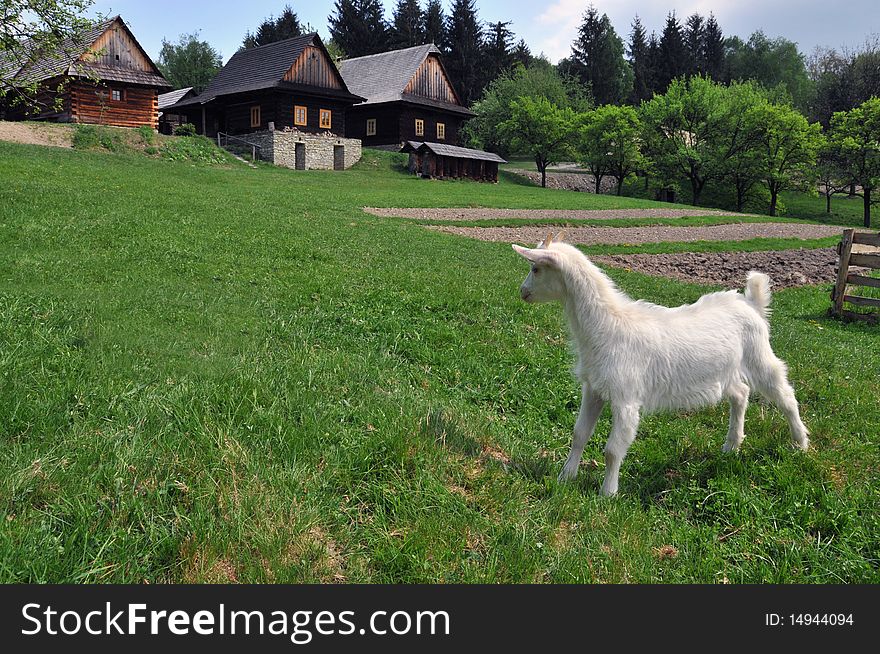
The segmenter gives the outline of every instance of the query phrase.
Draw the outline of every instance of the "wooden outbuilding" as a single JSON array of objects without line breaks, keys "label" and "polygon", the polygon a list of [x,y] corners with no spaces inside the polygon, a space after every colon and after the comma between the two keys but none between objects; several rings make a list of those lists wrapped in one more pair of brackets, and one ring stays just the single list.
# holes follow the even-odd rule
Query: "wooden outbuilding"
[{"label": "wooden outbuilding", "polygon": [[159,123],[159,132],[165,134],[173,134],[174,129],[187,121],[187,117],[184,115],[172,113],[168,111],[169,107],[183,100],[195,97],[197,94],[191,86],[158,95]]},{"label": "wooden outbuilding", "polygon": [[55,53],[35,53],[13,76],[13,85],[18,81],[22,87],[38,83],[39,87],[34,106],[15,105],[6,107],[6,118],[10,120],[30,119],[110,125],[124,127],[148,126],[158,129],[158,94],[171,87],[121,18],[117,16],[95,26],[75,41],[68,39]]},{"label": "wooden outbuilding", "polygon": [[400,152],[409,153],[409,171],[426,178],[451,179],[465,178],[479,181],[498,182],[498,165],[507,161],[496,154],[484,151],[437,143],[427,142],[407,141]]},{"label": "wooden outbuilding", "polygon": [[446,72],[437,48],[433,43],[341,61],[340,71],[350,91],[366,98],[366,102],[350,108],[346,122],[346,137],[360,139],[365,146],[398,148],[407,141],[428,141],[456,145],[460,143],[459,132],[461,125],[474,114],[463,105]]},{"label": "wooden outbuilding", "polygon": [[289,128],[308,133],[344,136],[347,108],[365,99],[350,92],[318,35],[311,33],[261,46],[242,50],[233,55],[204,91],[195,97],[184,99],[166,108],[169,113],[185,115],[201,135],[214,136],[221,132],[234,135],[265,131],[272,125],[276,131]]}]

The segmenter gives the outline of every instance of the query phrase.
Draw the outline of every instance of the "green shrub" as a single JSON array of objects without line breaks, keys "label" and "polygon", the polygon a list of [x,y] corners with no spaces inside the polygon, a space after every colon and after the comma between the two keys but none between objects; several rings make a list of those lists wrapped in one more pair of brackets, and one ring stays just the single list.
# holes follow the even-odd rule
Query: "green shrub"
[{"label": "green shrub", "polygon": [[174,161],[187,161],[206,164],[219,164],[233,162],[234,158],[227,152],[217,147],[213,141],[203,136],[198,135],[185,138],[175,138],[166,140],[162,145],[161,152],[163,158]]},{"label": "green shrub", "polygon": [[197,133],[195,125],[191,123],[186,123],[176,127],[174,130],[174,135],[179,136],[196,136]]},{"label": "green shrub", "polygon": [[154,145],[156,138],[156,132],[149,125],[143,125],[136,129],[144,145],[149,146]]},{"label": "green shrub", "polygon": [[94,125],[82,124],[77,124],[72,141],[74,148],[86,150],[102,149],[117,153],[125,152],[130,149],[126,143],[121,132],[107,127]]}]

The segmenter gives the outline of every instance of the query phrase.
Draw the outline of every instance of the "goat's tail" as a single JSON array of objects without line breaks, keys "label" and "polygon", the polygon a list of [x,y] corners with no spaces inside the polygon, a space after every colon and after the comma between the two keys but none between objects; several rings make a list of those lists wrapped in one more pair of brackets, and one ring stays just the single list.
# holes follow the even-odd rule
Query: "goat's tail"
[{"label": "goat's tail", "polygon": [[755,271],[750,271],[747,275],[745,291],[745,298],[766,320],[769,316],[770,312],[769,306],[771,301],[770,280],[769,275]]}]

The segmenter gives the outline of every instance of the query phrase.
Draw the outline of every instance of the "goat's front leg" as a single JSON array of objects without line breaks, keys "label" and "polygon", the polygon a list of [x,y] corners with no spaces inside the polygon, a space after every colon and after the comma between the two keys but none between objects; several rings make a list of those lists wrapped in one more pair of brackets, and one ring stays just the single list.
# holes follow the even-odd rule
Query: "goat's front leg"
[{"label": "goat's front leg", "polygon": [[604,400],[592,392],[587,384],[582,383],[582,399],[579,414],[575,425],[570,454],[558,477],[559,482],[573,479],[576,477],[584,448],[594,432],[595,427],[604,405]]},{"label": "goat's front leg", "polygon": [[613,424],[611,432],[605,448],[606,473],[601,490],[602,495],[608,496],[616,494],[618,487],[618,479],[620,466],[630,446],[635,439],[640,418],[638,405],[614,405],[612,409]]}]

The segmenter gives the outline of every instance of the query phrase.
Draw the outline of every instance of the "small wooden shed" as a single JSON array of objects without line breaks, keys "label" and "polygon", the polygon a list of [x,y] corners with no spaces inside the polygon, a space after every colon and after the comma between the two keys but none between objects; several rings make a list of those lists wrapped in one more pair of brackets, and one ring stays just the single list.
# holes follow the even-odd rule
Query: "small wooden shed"
[{"label": "small wooden shed", "polygon": [[498,182],[498,165],[507,161],[494,153],[444,144],[429,142],[406,141],[400,152],[409,153],[409,171],[426,178],[451,179],[466,178],[478,181]]}]

